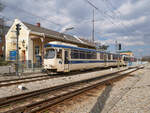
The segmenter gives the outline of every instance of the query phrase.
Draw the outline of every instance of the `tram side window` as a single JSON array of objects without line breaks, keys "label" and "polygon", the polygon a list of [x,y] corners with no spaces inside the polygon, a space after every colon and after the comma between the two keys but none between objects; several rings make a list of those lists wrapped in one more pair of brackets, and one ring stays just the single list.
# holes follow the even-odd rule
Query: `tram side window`
[{"label": "tram side window", "polygon": [[115,61],[117,58],[117,57],[114,53],[113,58]]},{"label": "tram side window", "polygon": [[112,55],[112,59],[115,60],[115,57],[114,59],[115,55],[113,53]]},{"label": "tram side window", "polygon": [[118,55],[115,55],[115,60],[119,59],[118,58]]},{"label": "tram side window", "polygon": [[88,52],[87,55],[87,59],[96,59],[97,57],[97,53],[95,52]]},{"label": "tram side window", "polygon": [[92,59],[96,59],[97,57],[97,56],[96,52],[92,52]]},{"label": "tram side window", "polygon": [[97,53],[95,52],[79,51],[80,50],[71,50],[71,58],[74,59],[96,59],[97,57]]},{"label": "tram side window", "polygon": [[92,53],[91,52],[87,52],[87,59],[91,59],[92,57]]},{"label": "tram side window", "polygon": [[62,49],[59,49],[59,51],[57,51],[57,58],[62,58]]},{"label": "tram side window", "polygon": [[84,51],[80,51],[80,59],[85,59],[85,52]]},{"label": "tram side window", "polygon": [[79,50],[71,50],[71,58],[74,59],[79,59],[80,57],[79,58],[80,55],[78,51]]},{"label": "tram side window", "polygon": [[118,59],[118,55],[114,54],[113,57],[114,60],[117,60]]},{"label": "tram side window", "polygon": [[100,59],[104,59],[104,53],[100,53]]},{"label": "tram side window", "polygon": [[111,54],[108,54],[108,59],[111,60]]}]

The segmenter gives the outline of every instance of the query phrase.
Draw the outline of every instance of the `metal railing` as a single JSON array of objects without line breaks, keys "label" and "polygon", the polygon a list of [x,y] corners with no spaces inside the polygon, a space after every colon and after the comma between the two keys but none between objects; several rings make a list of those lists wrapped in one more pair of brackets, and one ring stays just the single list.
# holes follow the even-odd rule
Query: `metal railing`
[{"label": "metal railing", "polygon": [[[40,61],[35,62],[37,63],[32,63],[32,61],[31,60],[27,60],[25,61],[19,61],[18,64],[18,72],[22,74],[22,73],[31,72],[42,72],[43,68],[42,66],[42,62]],[[10,71],[6,73],[12,73],[16,72],[16,68],[17,64],[15,60],[11,61],[8,65],[9,68],[10,66],[11,70],[14,70],[10,72]]]}]

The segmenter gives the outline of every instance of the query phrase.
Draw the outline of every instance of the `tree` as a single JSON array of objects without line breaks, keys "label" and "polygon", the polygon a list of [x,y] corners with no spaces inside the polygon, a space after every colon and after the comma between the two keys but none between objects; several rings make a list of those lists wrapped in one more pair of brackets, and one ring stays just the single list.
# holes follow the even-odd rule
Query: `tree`
[{"label": "tree", "polygon": [[141,60],[143,61],[147,61],[150,62],[150,56],[145,56],[144,58],[143,56]]},{"label": "tree", "polygon": [[96,48],[98,50],[102,51],[106,51],[108,49],[109,45],[102,44],[99,42],[95,42]]},{"label": "tree", "polygon": [[97,48],[103,51],[107,50],[109,46],[107,45],[102,45]]}]

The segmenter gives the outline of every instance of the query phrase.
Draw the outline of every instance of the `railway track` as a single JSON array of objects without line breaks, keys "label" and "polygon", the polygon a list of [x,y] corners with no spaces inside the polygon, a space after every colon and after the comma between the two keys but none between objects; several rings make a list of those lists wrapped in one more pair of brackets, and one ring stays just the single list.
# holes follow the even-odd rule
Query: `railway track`
[{"label": "railway track", "polygon": [[24,83],[33,82],[43,80],[54,78],[56,78],[56,76],[54,77],[55,76],[42,75],[40,76],[36,76],[21,78],[19,78],[7,80],[1,80],[0,83],[0,87],[2,87],[14,85]]},{"label": "railway track", "polygon": [[[89,70],[85,72],[83,71],[84,72],[79,72],[75,71],[77,72],[63,73],[64,74],[58,73],[59,74],[55,73],[51,75],[45,75],[45,74],[38,76],[33,76],[21,78],[10,79],[6,80],[1,80],[0,83],[0,87],[4,87],[8,86],[15,85],[23,83],[27,83],[32,82],[44,80],[55,78],[61,77],[72,76],[78,74],[79,74],[85,73],[93,71],[98,71],[96,69],[94,70]],[[103,70],[105,69],[100,69]]]},{"label": "railway track", "polygon": [[56,86],[39,90],[34,91],[26,93],[16,95],[8,97],[2,98],[0,100],[0,113],[35,113],[61,102],[64,100],[65,100],[81,93],[83,93],[83,92],[96,87],[100,85],[104,84],[111,80],[115,79],[131,73],[142,68],[137,67],[137,68],[126,69],[121,71],[116,72],[102,76],[92,78],[74,82]]}]

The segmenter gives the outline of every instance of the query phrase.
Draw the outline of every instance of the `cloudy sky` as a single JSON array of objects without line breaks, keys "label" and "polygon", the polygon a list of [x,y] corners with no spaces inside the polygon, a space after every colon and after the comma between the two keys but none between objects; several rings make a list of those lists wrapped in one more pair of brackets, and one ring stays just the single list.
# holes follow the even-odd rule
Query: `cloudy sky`
[{"label": "cloudy sky", "polygon": [[[110,45],[109,51],[115,51],[115,40],[122,44],[122,50],[132,50],[136,56],[145,56],[150,55],[150,9],[149,4],[150,6],[150,0],[88,0],[96,6],[95,13],[95,40]],[[93,7],[88,4],[87,0],[0,0],[1,3],[5,5],[4,11],[0,12],[0,16],[6,18],[9,25],[13,19],[17,18],[23,21],[33,24],[40,22],[41,26],[58,31],[63,31],[63,29],[69,27],[73,26],[74,28],[73,30],[66,32],[69,34],[87,38],[87,39],[91,39],[92,25],[92,17]]]}]

